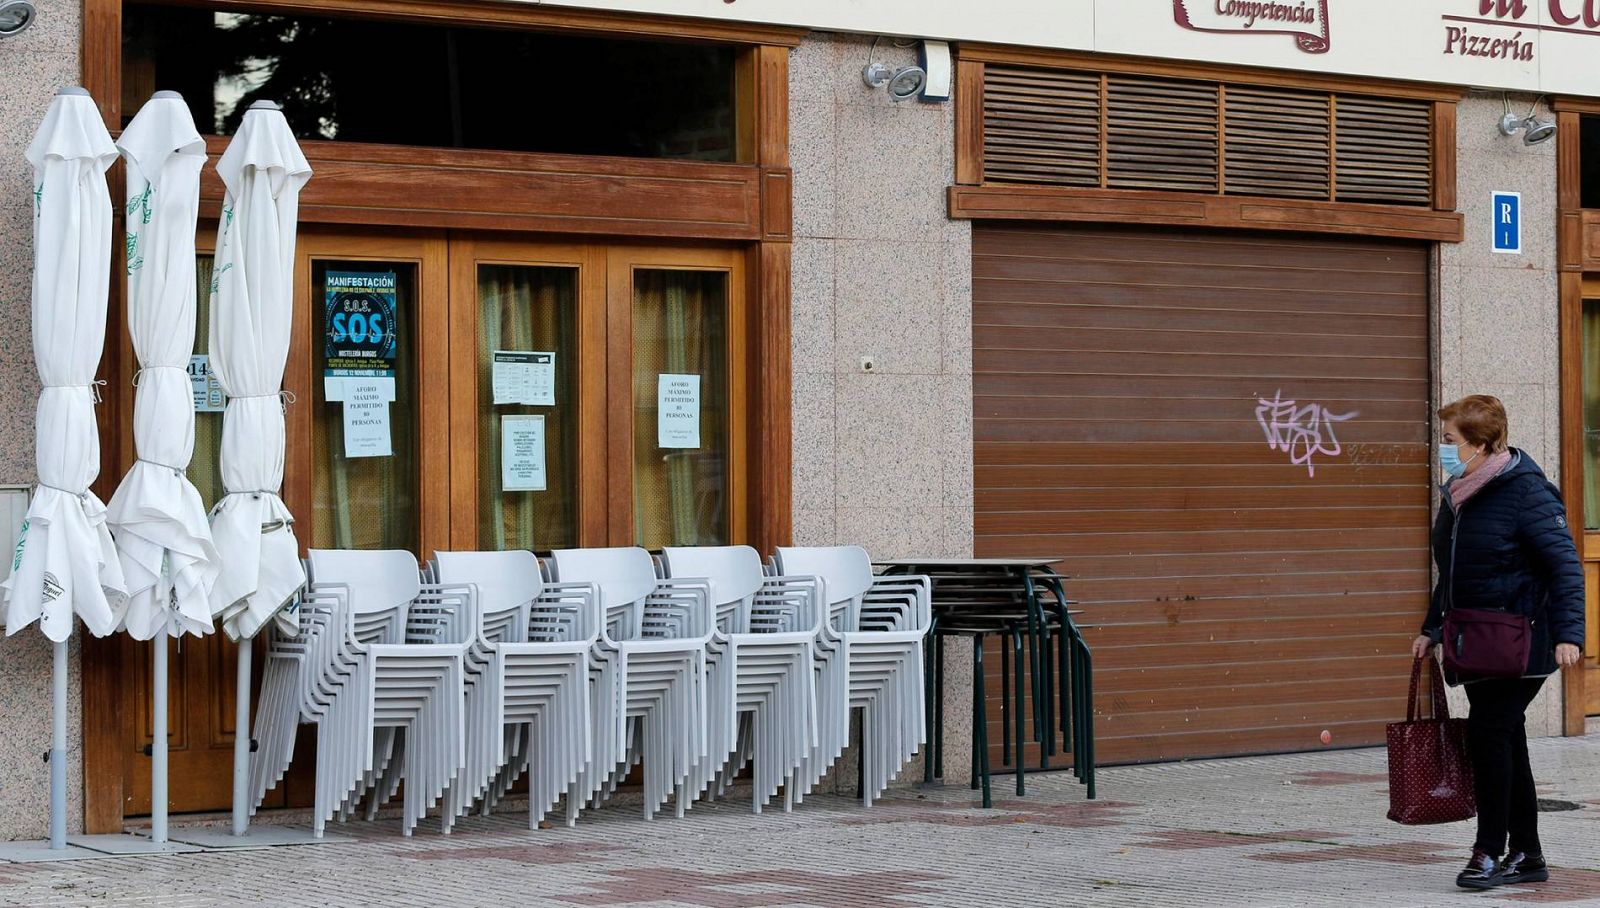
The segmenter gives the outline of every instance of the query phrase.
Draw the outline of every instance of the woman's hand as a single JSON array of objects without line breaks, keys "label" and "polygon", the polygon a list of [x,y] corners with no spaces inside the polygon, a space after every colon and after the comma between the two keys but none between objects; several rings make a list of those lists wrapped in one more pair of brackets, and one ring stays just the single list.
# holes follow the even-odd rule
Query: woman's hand
[{"label": "woman's hand", "polygon": [[1577,646],[1567,643],[1559,643],[1555,649],[1555,657],[1559,666],[1566,667],[1577,665],[1581,659],[1581,650]]},{"label": "woman's hand", "polygon": [[1420,635],[1414,640],[1411,648],[1414,658],[1421,659],[1430,655],[1433,647],[1437,645],[1428,635]]}]

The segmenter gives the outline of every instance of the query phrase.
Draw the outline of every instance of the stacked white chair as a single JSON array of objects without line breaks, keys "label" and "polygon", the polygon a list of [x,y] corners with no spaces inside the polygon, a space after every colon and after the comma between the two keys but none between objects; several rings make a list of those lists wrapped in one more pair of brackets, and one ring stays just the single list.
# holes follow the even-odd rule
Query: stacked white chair
[{"label": "stacked white chair", "polygon": [[747,763],[753,763],[753,810],[757,813],[783,787],[785,811],[791,808],[800,771],[817,739],[814,651],[823,616],[820,585],[815,577],[765,577],[761,556],[749,546],[718,547],[669,547],[662,550],[660,565],[664,577],[704,578],[708,585],[717,622],[708,650],[708,686],[712,693],[708,732],[709,751],[698,772],[699,793],[720,796]]},{"label": "stacked white chair", "polygon": [[616,696],[617,710],[593,709],[593,758],[582,787],[596,804],[610,796],[635,763],[643,762],[644,774],[644,816],[651,819],[675,792],[677,816],[682,816],[690,796],[691,777],[707,754],[706,656],[714,625],[705,581],[658,580],[650,553],[638,548],[556,550],[549,562],[553,581],[594,584],[604,619],[595,651],[597,696]]},{"label": "stacked white chair", "polygon": [[867,552],[858,546],[778,548],[773,562],[778,574],[821,577],[829,614],[817,640],[819,740],[805,766],[804,791],[809,792],[842,753],[848,743],[850,711],[862,709],[862,797],[869,807],[925,742],[923,670],[923,641],[931,622],[931,583],[923,576],[875,577]]},{"label": "stacked white chair", "polygon": [[580,777],[591,759],[590,690],[591,652],[599,638],[600,624],[594,590],[587,585],[545,585],[538,559],[530,552],[437,552],[429,573],[446,586],[470,586],[475,596],[480,631],[466,653],[467,703],[466,767],[446,795],[445,812],[459,817],[480,801],[485,815],[525,771],[529,778],[529,828],[534,828],[565,793],[567,825],[574,825],[582,799],[578,791]]},{"label": "stacked white chair", "polygon": [[[408,836],[465,766],[464,656],[479,632],[470,588],[421,584],[416,558],[407,551],[311,551],[309,561],[311,583],[300,606],[300,634],[292,638],[274,634],[257,718],[258,751],[253,769],[257,806],[287,768],[298,722],[318,723],[313,829],[321,837],[328,819],[347,816],[366,795],[369,818],[404,785],[402,832]],[[448,832],[455,817],[443,816],[443,831]]]}]

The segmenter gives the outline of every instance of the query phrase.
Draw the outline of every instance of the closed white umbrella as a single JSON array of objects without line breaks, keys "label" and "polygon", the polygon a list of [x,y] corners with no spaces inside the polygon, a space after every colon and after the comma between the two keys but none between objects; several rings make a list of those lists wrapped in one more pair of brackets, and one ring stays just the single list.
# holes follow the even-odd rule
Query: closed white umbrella
[{"label": "closed white umbrella", "polygon": [[203,502],[185,474],[194,450],[194,412],[192,387],[187,370],[196,327],[195,236],[198,215],[200,172],[206,160],[205,146],[186,104],[176,92],[158,92],[137,114],[116,143],[127,163],[126,260],[130,336],[140,364],[134,412],[134,438],[138,458],[109,503],[108,514],[130,595],[120,623],[137,640],[155,639],[153,656],[152,841],[167,841],[167,746],[168,636],[203,635],[212,631],[209,595],[220,569]]},{"label": "closed white umbrella", "polygon": [[109,503],[109,517],[130,595],[122,624],[135,639],[148,640],[159,634],[207,633],[212,629],[210,594],[220,568],[201,496],[186,476],[194,445],[193,392],[188,370],[196,324],[195,233],[198,216],[200,173],[206,159],[205,145],[180,95],[161,91],[141,109],[116,142],[127,162],[127,257],[128,313],[131,339],[140,364],[134,412],[134,438],[138,459]]},{"label": "closed white umbrella", "polygon": [[247,812],[250,644],[248,640],[289,603],[304,581],[291,515],[279,496],[284,466],[284,414],[279,396],[290,340],[298,194],[312,173],[280,110],[269,101],[252,104],[217,168],[226,188],[214,269],[209,336],[210,366],[227,398],[221,449],[221,468],[226,495],[212,512],[212,532],[224,569],[211,593],[212,609],[232,638],[240,639],[236,716],[234,833],[243,835]]},{"label": "closed white umbrella", "polygon": [[36,621],[54,644],[54,733],[51,752],[51,848],[65,848],[65,759],[66,651],[75,613],[97,637],[113,632],[126,588],[106,520],[106,508],[89,490],[99,471],[100,451],[94,408],[97,396],[94,384],[105,333],[110,271],[111,205],[105,173],[117,155],[97,107],[84,89],[74,88],[58,92],[25,155],[34,169],[34,271],[32,289],[32,333],[35,361],[43,387],[36,412],[36,459],[38,485],[30,504],[10,576],[0,587],[4,597],[8,636]]}]

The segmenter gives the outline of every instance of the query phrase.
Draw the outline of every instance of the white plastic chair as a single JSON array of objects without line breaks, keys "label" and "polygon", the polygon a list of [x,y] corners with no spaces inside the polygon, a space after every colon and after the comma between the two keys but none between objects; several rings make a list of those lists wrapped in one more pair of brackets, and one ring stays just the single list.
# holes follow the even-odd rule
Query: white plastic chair
[{"label": "white plastic chair", "polygon": [[582,799],[578,792],[579,779],[591,758],[590,693],[591,651],[599,636],[598,604],[589,585],[546,586],[538,559],[528,551],[437,552],[429,573],[445,585],[468,586],[475,592],[480,630],[466,653],[467,701],[466,767],[447,792],[445,809],[461,816],[480,800],[484,816],[524,771],[529,775],[529,829],[535,828],[562,795],[567,795],[566,824],[574,825]]},{"label": "white plastic chair", "polygon": [[922,644],[931,623],[931,583],[926,576],[875,577],[867,551],[857,546],[777,548],[773,564],[778,573],[821,577],[829,614],[817,639],[819,741],[806,768],[806,794],[837,760],[848,743],[850,710],[862,709],[863,803],[870,806],[925,742]]},{"label": "white plastic chair", "polygon": [[[294,725],[314,720],[319,726],[313,832],[320,838],[329,819],[346,817],[367,794],[369,818],[404,785],[402,832],[408,836],[465,764],[464,655],[478,632],[470,588],[421,584],[415,557],[406,551],[312,551],[308,562],[311,582],[299,608],[301,634],[293,638],[274,635],[257,723],[259,748],[253,773],[258,806],[266,791],[282,777],[293,751]],[[299,693],[296,710],[287,708],[296,687]],[[455,817],[446,814],[441,827],[447,833]]]},{"label": "white plastic chair", "polygon": [[596,696],[616,696],[616,713],[593,709],[593,758],[583,786],[596,805],[610,796],[635,763],[644,763],[644,817],[652,818],[676,792],[676,815],[682,816],[689,799],[691,774],[705,757],[707,748],[706,649],[714,627],[705,581],[657,580],[650,553],[638,548],[611,548],[555,551],[548,563],[553,581],[590,583],[596,588],[604,620],[594,653]]},{"label": "white plastic chair", "polygon": [[709,753],[699,768],[699,793],[721,796],[746,763],[753,761],[753,809],[757,814],[782,786],[786,811],[792,808],[798,775],[817,738],[814,643],[822,625],[821,587],[817,578],[765,576],[761,556],[747,545],[716,547],[669,547],[662,550],[660,565],[664,577],[702,578],[707,582],[716,618],[716,629],[708,648],[708,687],[713,696],[708,714]]}]

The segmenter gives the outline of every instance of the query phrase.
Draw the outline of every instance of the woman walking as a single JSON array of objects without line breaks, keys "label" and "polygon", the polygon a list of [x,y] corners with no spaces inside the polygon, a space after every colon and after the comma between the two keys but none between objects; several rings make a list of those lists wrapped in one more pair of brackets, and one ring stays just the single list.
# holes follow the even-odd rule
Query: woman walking
[{"label": "woman walking", "polygon": [[1445,612],[1455,609],[1501,610],[1529,618],[1531,645],[1523,677],[1454,677],[1446,673],[1449,684],[1464,684],[1469,703],[1468,738],[1475,776],[1478,828],[1471,859],[1456,881],[1460,887],[1478,889],[1549,879],[1538,836],[1536,788],[1530,767],[1525,732],[1525,712],[1548,676],[1579,662],[1585,629],[1584,575],[1557,490],[1529,456],[1507,445],[1507,417],[1502,403],[1494,397],[1475,394],[1444,407],[1438,414],[1441,425],[1440,463],[1449,478],[1431,542],[1439,578],[1421,634],[1413,641],[1413,656],[1424,659],[1442,641]]}]

